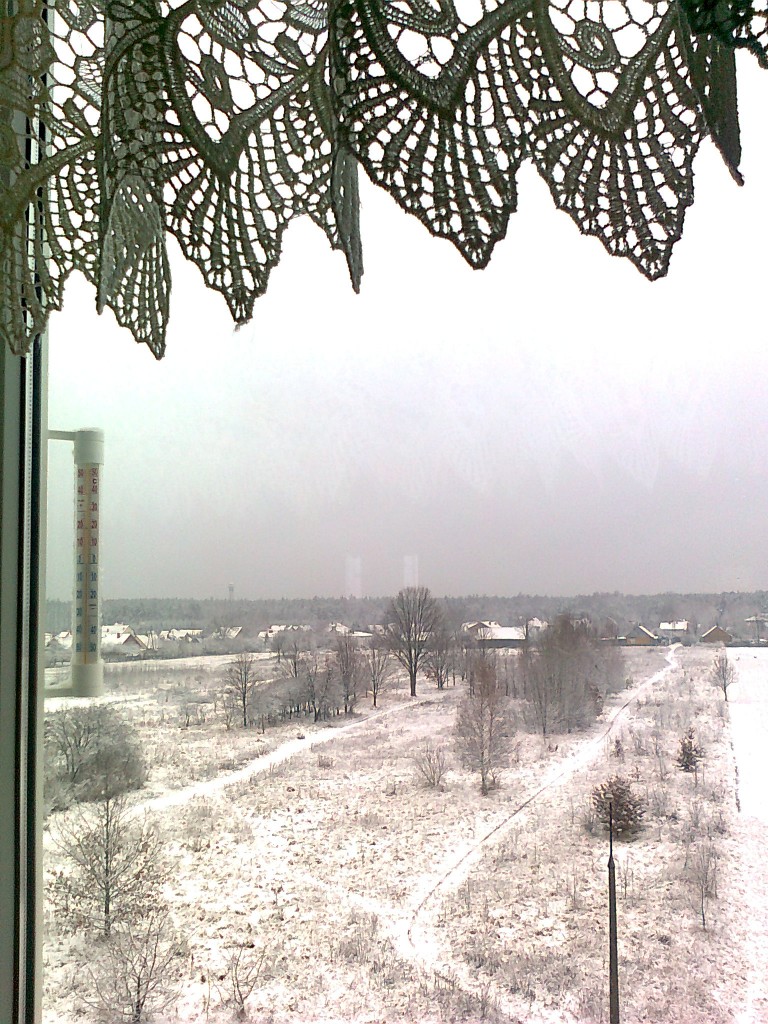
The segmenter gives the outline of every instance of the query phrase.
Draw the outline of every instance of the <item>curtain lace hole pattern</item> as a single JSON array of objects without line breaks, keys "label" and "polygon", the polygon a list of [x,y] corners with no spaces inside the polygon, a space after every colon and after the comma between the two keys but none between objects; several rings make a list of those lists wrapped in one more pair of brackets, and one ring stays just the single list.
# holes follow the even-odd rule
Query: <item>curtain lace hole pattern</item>
[{"label": "curtain lace hole pattern", "polygon": [[763,66],[768,65],[768,0],[278,0],[3,0],[0,26],[0,342],[23,354],[61,303],[66,276],[76,268],[95,286],[98,308],[111,307],[120,323],[160,358],[164,350],[171,280],[165,242],[168,231],[226,300],[236,323],[246,323],[280,256],[282,234],[292,217],[307,214],[346,257],[352,286],[359,289],[363,268],[358,213],[359,166],[435,235],[449,239],[473,267],[485,267],[516,206],[516,172],[523,161],[531,161],[548,185],[555,204],[614,255],[626,257],[648,278],[663,277],[693,196],[692,161],[703,138],[712,137],[736,181],[740,181],[735,49],[748,49]]}]

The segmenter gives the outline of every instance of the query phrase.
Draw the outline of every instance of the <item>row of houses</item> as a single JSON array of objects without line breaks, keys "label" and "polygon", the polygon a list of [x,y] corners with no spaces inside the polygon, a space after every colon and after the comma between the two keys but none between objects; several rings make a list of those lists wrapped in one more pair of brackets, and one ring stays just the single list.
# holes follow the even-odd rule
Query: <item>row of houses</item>
[{"label": "row of houses", "polygon": [[[190,654],[196,653],[196,648],[202,649],[206,641],[233,641],[243,637],[243,626],[222,627],[209,633],[199,628],[177,628],[139,633],[127,623],[116,623],[101,626],[101,651],[103,656],[133,657],[147,654],[169,652],[175,653],[188,647]],[[298,624],[274,624],[258,633],[258,637],[266,649],[272,646],[277,637],[302,636],[302,646],[309,643],[309,638],[316,633],[312,626]],[[384,626],[369,626],[367,631],[352,629],[341,623],[330,623],[324,632],[328,638],[347,635],[360,642],[370,640],[375,633],[384,633]],[[59,654],[66,658],[71,651],[73,640],[72,632],[68,630],[56,634],[46,633],[45,638],[46,647],[53,659]]]},{"label": "row of houses", "polygon": [[672,622],[662,622],[656,631],[650,629],[639,623],[623,637],[618,638],[619,642],[623,642],[628,646],[652,646],[662,644],[678,642],[688,644],[698,641],[702,643],[713,644],[731,644],[735,638],[733,634],[719,625],[712,626],[698,637],[688,621],[683,620]]},{"label": "row of houses", "polygon": [[[126,657],[134,657],[149,653],[167,650],[178,650],[180,646],[201,647],[206,636],[203,630],[198,628],[175,628],[138,634],[130,625],[123,623],[115,623],[101,626],[101,653],[106,658],[112,655]],[[72,632],[68,630],[53,634],[45,633],[45,647],[53,657],[59,652],[63,657],[71,652],[73,640]],[[214,639],[223,640],[234,640],[241,634],[243,626],[223,627],[208,636]]]},{"label": "row of houses", "polygon": [[[258,633],[258,639],[264,644],[265,648],[274,646],[275,642],[279,642],[279,638],[284,638],[287,642],[291,637],[304,636],[306,640],[309,636],[317,633],[311,625],[285,624],[273,624],[269,628]],[[356,630],[339,622],[331,622],[323,632],[328,639],[343,636],[348,636],[358,641],[362,642],[372,639],[374,635],[385,633],[385,627],[380,625],[369,625],[366,630]]]},{"label": "row of houses", "polygon": [[[503,626],[495,620],[478,620],[462,623],[461,630],[463,635],[483,646],[503,648],[512,648],[522,646],[528,638],[532,637],[546,628],[547,623],[536,618],[528,621],[525,627],[519,626]],[[347,636],[362,643],[369,641],[375,636],[386,634],[386,627],[380,624],[369,624],[365,630],[357,630],[337,622],[331,622],[324,631],[326,637]],[[265,645],[273,646],[279,636],[290,637],[291,635],[313,633],[312,627],[304,625],[275,624],[257,634]]]},{"label": "row of houses", "polygon": [[[605,637],[606,641],[628,646],[649,646],[679,642],[689,644],[696,642],[715,644],[729,644],[734,642],[735,635],[716,624],[698,636],[688,620],[660,622],[656,630],[652,630],[641,624],[634,626],[625,636]],[[547,623],[536,618],[528,621],[525,626],[501,626],[498,622],[491,620],[462,623],[462,632],[482,646],[501,648],[521,647],[529,640],[533,639],[547,627]],[[573,624],[590,626],[588,621],[575,620]]]},{"label": "row of houses", "polygon": [[[188,647],[191,654],[198,648],[201,654],[204,640],[233,641],[242,635],[243,626],[223,627],[209,634],[198,628],[175,628],[138,634],[128,623],[102,625],[101,646],[102,656],[133,657],[164,652],[173,653]],[[638,623],[624,636],[605,637],[610,641],[628,646],[651,646],[676,642],[689,643],[729,644],[734,642],[734,634],[718,625],[714,625],[698,636],[688,620],[660,622],[655,630]],[[481,646],[492,648],[519,648],[547,628],[547,622],[532,617],[524,626],[503,626],[496,620],[476,620],[462,623],[461,631],[464,636]],[[300,637],[304,647],[316,632],[310,625],[284,623],[273,625],[257,634],[265,649],[275,648],[281,637],[288,645],[291,637]],[[385,632],[383,625],[370,625],[364,630],[357,630],[338,622],[332,622],[323,631],[326,641],[336,637],[347,636],[362,644]],[[68,658],[72,645],[72,632],[64,631],[57,634],[46,634],[46,646],[55,662],[57,655]]]}]

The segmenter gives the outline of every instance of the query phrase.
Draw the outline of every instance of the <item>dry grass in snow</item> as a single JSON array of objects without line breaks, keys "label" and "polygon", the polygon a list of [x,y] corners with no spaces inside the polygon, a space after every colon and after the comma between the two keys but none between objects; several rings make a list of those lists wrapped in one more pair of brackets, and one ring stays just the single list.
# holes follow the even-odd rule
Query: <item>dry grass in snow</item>
[{"label": "dry grass in snow", "polygon": [[[185,940],[184,954],[177,958],[178,999],[156,1020],[219,1024],[232,1019],[238,1007],[234,971],[253,984],[244,1002],[247,1019],[278,1024],[464,1020],[607,1021],[607,838],[589,802],[593,787],[613,774],[626,776],[647,810],[637,838],[616,843],[622,1021],[759,1022],[765,1018],[765,979],[754,966],[768,901],[747,874],[759,866],[768,820],[738,816],[729,710],[706,678],[712,651],[675,649],[666,662],[662,651],[626,651],[627,667],[635,686],[610,698],[600,721],[588,733],[546,738],[518,732],[501,787],[482,799],[476,778],[462,768],[454,748],[454,722],[462,687],[438,692],[421,685],[422,702],[412,705],[400,687],[384,695],[381,712],[343,718],[332,728],[295,722],[266,734],[253,763],[220,786],[214,767],[233,768],[262,741],[252,730],[227,731],[212,721],[173,730],[176,752],[155,694],[130,705],[149,742],[166,751],[138,800],[161,832],[170,869],[165,889],[175,925]],[[86,1002],[87,986],[76,966],[94,945],[63,934],[49,921],[46,1023],[98,1019]],[[449,769],[438,787],[427,787],[412,758],[426,741],[444,750]],[[681,738],[690,727],[706,752],[698,773],[684,773],[676,764]],[[716,854],[717,886],[704,893],[705,930],[697,874],[708,851]],[[747,674],[739,660],[740,681],[731,696],[735,722]],[[763,679],[768,653],[760,651],[749,672]]]}]

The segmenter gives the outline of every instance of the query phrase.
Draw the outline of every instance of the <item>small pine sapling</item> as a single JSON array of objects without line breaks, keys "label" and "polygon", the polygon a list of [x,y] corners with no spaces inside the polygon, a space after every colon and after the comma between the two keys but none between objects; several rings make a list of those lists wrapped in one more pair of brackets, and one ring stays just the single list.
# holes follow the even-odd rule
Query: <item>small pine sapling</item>
[{"label": "small pine sapling", "polygon": [[645,813],[645,808],[641,799],[633,793],[629,780],[617,774],[594,788],[592,794],[592,803],[598,818],[608,827],[612,808],[613,826],[615,835],[620,838],[631,838],[642,826],[642,820]]},{"label": "small pine sapling", "polygon": [[695,737],[694,729],[691,726],[680,740],[679,750],[676,761],[677,764],[683,772],[692,773],[697,772],[700,763],[704,757],[704,749]]}]

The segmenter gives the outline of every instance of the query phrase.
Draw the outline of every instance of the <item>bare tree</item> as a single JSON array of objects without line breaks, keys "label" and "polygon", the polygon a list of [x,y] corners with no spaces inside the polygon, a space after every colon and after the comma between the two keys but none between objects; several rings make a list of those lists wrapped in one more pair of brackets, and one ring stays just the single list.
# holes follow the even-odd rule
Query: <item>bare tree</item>
[{"label": "bare tree", "polygon": [[373,707],[377,707],[378,696],[385,688],[392,671],[393,665],[389,649],[382,638],[374,636],[364,656],[373,698]]},{"label": "bare tree", "polygon": [[306,642],[302,630],[293,628],[287,631],[283,651],[283,669],[286,675],[298,679],[302,673],[302,666],[308,653]]},{"label": "bare tree", "polygon": [[474,692],[475,680],[480,669],[498,675],[499,667],[499,658],[497,650],[480,642],[488,636],[486,631],[480,631],[472,642],[467,655],[465,665],[467,686],[471,696]]},{"label": "bare tree", "polygon": [[321,669],[316,653],[310,658],[306,659],[304,666],[305,700],[306,704],[313,713],[313,720],[317,723],[323,710],[322,689],[322,681],[320,677]]},{"label": "bare tree", "polygon": [[390,650],[409,674],[411,696],[416,696],[416,680],[418,671],[431,647],[435,633],[442,627],[443,615],[437,602],[427,587],[408,587],[401,590],[390,604],[387,614],[388,623],[387,634]]},{"label": "bare tree", "polygon": [[330,713],[334,701],[338,696],[338,678],[332,659],[327,658],[322,664],[314,653],[304,659],[303,666],[305,685],[306,703],[313,714],[313,719],[316,723],[322,718],[327,718]]},{"label": "bare tree", "polygon": [[707,929],[707,909],[710,898],[717,898],[717,879],[718,851],[713,842],[707,842],[696,849],[689,865],[689,874],[694,890],[694,904],[701,918],[703,930]]},{"label": "bare tree", "polygon": [[[521,683],[522,695],[527,701],[536,729],[544,735],[557,730],[570,731],[588,726],[602,707],[603,691],[607,684],[607,670],[606,651],[584,626],[575,624],[569,616],[563,615],[539,635],[535,644],[526,643],[519,653],[516,673]],[[614,648],[607,650],[612,665],[615,659]]]},{"label": "bare tree", "polygon": [[256,687],[251,696],[248,709],[249,722],[254,725],[258,725],[262,734],[266,731],[267,723],[275,709],[275,693],[274,684],[264,684]]},{"label": "bare tree", "polygon": [[451,630],[451,646],[450,665],[449,667],[452,680],[452,684],[455,688],[457,681],[457,675],[463,674],[464,656],[464,646],[465,636],[460,626]]},{"label": "bare tree", "polygon": [[49,756],[60,759],[62,772],[72,786],[76,784],[92,752],[99,744],[99,740],[105,729],[109,729],[109,722],[105,720],[108,714],[115,711],[109,705],[90,703],[82,707],[74,706],[63,709],[54,714],[46,716],[45,725],[45,740]]},{"label": "bare tree", "polygon": [[215,704],[217,712],[220,712],[226,731],[230,731],[235,722],[239,717],[239,709],[236,696],[225,689],[221,696],[220,702],[217,697]]},{"label": "bare tree", "polygon": [[241,652],[232,659],[227,666],[224,678],[225,702],[227,698],[238,710],[244,728],[248,728],[249,720],[249,705],[255,688],[257,684],[256,661],[255,656],[248,652]]},{"label": "bare tree", "polygon": [[278,666],[281,662],[286,643],[286,634],[284,630],[279,630],[271,637],[271,649],[276,655]]},{"label": "bare tree", "polygon": [[710,681],[722,691],[724,696],[725,701],[728,701],[728,691],[730,687],[736,680],[736,674],[735,669],[728,658],[727,652],[724,648],[715,655],[709,675]]},{"label": "bare tree", "polygon": [[457,741],[463,764],[480,774],[481,792],[485,796],[497,782],[500,772],[507,764],[510,736],[514,727],[509,708],[509,702],[499,684],[493,662],[480,662],[476,671],[473,692],[465,697],[457,710],[456,731]]},{"label": "bare tree", "polygon": [[94,988],[95,996],[94,1003],[107,1014],[107,1019],[139,1024],[146,1020],[148,1012],[165,1010],[175,998],[174,965],[182,951],[182,945],[170,923],[166,909],[158,908],[123,924],[106,944],[102,955],[88,969]]},{"label": "bare tree", "polygon": [[340,684],[345,715],[353,710],[357,700],[357,690],[362,674],[363,666],[360,652],[354,639],[347,634],[338,634],[334,641],[333,653]]},{"label": "bare tree", "polygon": [[97,804],[76,807],[60,820],[51,839],[66,858],[66,869],[52,872],[49,891],[50,899],[72,927],[96,925],[105,936],[109,936],[114,924],[154,909],[159,905],[163,871],[160,855],[161,845],[156,830],[145,821],[140,823],[132,821],[123,794],[115,796],[109,795]]},{"label": "bare tree", "polygon": [[461,631],[458,638],[456,653],[456,662],[458,666],[460,676],[462,681],[466,681],[471,684],[474,666],[475,654],[477,649],[474,639],[466,633]]},{"label": "bare tree", "polygon": [[276,681],[274,688],[274,695],[282,709],[283,717],[292,718],[306,712],[307,706],[307,693],[306,676],[316,662],[316,655],[306,655],[302,665],[304,677],[295,678],[291,675],[286,677],[282,682]]},{"label": "bare tree", "polygon": [[519,652],[516,675],[521,681],[520,688],[533,720],[531,724],[545,736],[552,731],[557,709],[557,674],[553,666],[549,665],[553,658],[544,656],[530,644],[526,643]]},{"label": "bare tree", "polygon": [[454,649],[454,641],[451,632],[443,625],[434,632],[425,660],[428,672],[435,680],[438,689],[443,689],[448,681],[453,661]]}]

